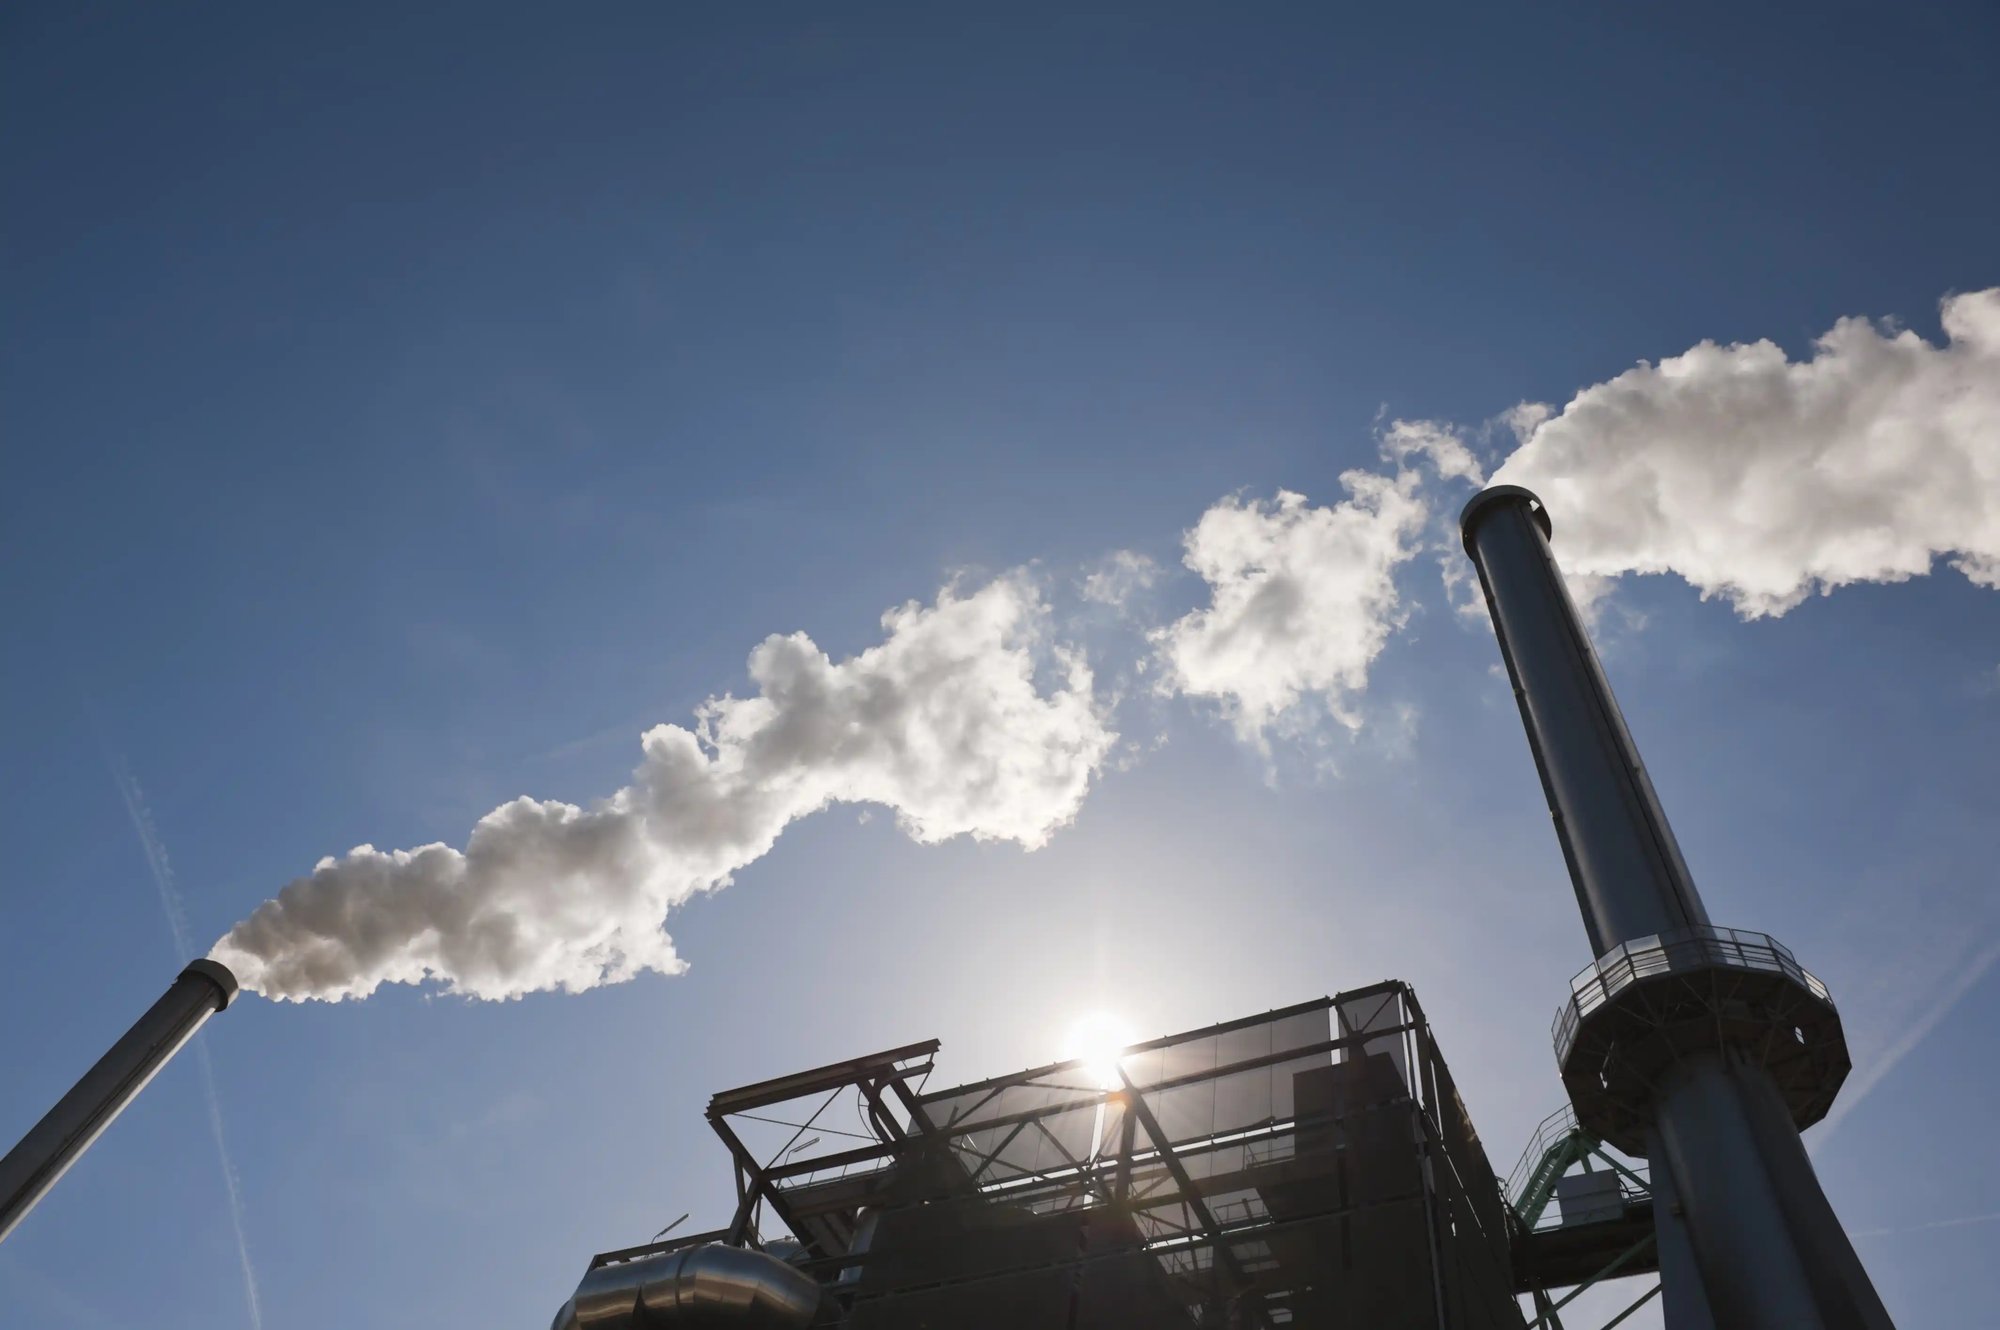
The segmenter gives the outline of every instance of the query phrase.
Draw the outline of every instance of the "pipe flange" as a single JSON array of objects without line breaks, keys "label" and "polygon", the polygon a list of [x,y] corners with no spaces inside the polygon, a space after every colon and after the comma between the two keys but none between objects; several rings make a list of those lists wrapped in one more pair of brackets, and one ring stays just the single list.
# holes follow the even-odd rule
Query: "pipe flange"
[{"label": "pipe flange", "polygon": [[1631,940],[1607,953],[1573,980],[1571,998],[1557,1016],[1553,1032],[1558,1065],[1582,1127],[1630,1155],[1645,1156],[1657,1089],[1670,1066],[1694,1053],[1721,1052],[1762,1067],[1771,1075],[1799,1130],[1824,1118],[1851,1066],[1840,1018],[1823,983],[1799,966],[1788,949],[1766,934],[1697,925]]}]

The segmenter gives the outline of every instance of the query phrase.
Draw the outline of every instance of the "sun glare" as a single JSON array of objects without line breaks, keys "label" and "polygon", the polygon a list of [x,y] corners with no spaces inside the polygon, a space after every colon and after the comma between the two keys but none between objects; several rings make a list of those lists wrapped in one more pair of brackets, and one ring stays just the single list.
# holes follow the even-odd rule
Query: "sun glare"
[{"label": "sun glare", "polygon": [[1099,1011],[1085,1015],[1071,1025],[1064,1042],[1062,1057],[1066,1060],[1080,1060],[1091,1083],[1097,1088],[1114,1089],[1120,1085],[1118,1059],[1136,1036],[1128,1023],[1111,1013]]}]

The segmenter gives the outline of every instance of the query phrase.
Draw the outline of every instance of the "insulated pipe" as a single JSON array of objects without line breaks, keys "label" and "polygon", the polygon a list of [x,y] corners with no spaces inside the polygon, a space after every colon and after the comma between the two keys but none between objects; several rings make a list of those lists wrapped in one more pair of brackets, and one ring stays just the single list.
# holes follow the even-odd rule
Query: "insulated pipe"
[{"label": "insulated pipe", "polygon": [[4,1239],[170,1058],[182,1048],[210,1016],[226,1008],[239,988],[235,977],[225,966],[207,959],[191,961],[167,991],[0,1162],[0,1241]]},{"label": "insulated pipe", "polygon": [[[1726,1046],[1677,1052],[1652,1087],[1647,1101],[1668,1326],[1675,1330],[1891,1330],[1892,1323],[1811,1169],[1796,1126],[1768,1070]],[[1624,942],[1709,924],[1706,911],[1550,550],[1551,523],[1537,496],[1518,486],[1496,486],[1476,495],[1460,515],[1463,543],[1476,566],[1593,951],[1600,957]]]},{"label": "insulated pipe", "polygon": [[820,1287],[810,1276],[771,1254],[717,1243],[707,1243],[591,1268],[570,1300],[557,1313],[550,1330],[803,1330],[815,1320],[821,1301]]}]

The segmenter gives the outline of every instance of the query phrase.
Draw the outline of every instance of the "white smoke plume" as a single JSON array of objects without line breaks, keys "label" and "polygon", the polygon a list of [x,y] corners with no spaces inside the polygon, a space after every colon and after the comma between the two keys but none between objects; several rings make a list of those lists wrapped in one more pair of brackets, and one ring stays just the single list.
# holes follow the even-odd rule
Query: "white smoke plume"
[{"label": "white smoke plume", "polygon": [[1976,584],[2000,588],[2000,288],[1949,297],[1942,302],[1943,346],[1890,324],[1843,318],[1816,342],[1810,358],[1794,361],[1769,340],[1724,346],[1709,342],[1583,390],[1557,415],[1531,405],[1512,414],[1524,442],[1493,475],[1494,482],[1526,485],[1547,501],[1555,523],[1557,554],[1570,577],[1672,572],[1750,618],[1784,614],[1812,594],[1854,583],[1899,581],[1925,574],[1941,556]]},{"label": "white smoke plume", "polygon": [[1134,600],[1153,588],[1160,579],[1162,571],[1156,562],[1146,554],[1121,548],[1099,560],[1078,583],[1078,592],[1085,601],[1121,611],[1129,610]]},{"label": "white smoke plume", "polygon": [[[1888,323],[1843,318],[1798,362],[1769,341],[1724,346],[1710,342],[1580,391],[1563,409],[1523,402],[1476,432],[1503,425],[1519,443],[1491,481],[1529,486],[1551,506],[1562,570],[1586,615],[1595,616],[1621,574],[1671,571],[1750,618],[1783,614],[1817,591],[1862,581],[1897,581],[1926,573],[1941,556],[1976,583],[2000,588],[2000,287],[1944,300],[1942,346]],[[1373,661],[1406,617],[1395,571],[1416,552],[1436,487],[1482,485],[1484,469],[1464,430],[1441,421],[1394,419],[1377,437],[1395,475],[1347,472],[1348,500],[1320,509],[1290,491],[1269,502],[1223,499],[1185,537],[1185,564],[1210,584],[1211,604],[1154,633],[1163,690],[1219,700],[1241,738],[1264,749],[1274,729],[1303,726],[1322,713],[1354,728]],[[1484,617],[1468,568],[1452,539],[1442,554],[1448,600],[1474,617]]]},{"label": "white smoke plume", "polygon": [[1155,633],[1164,690],[1218,699],[1240,738],[1264,747],[1270,729],[1311,703],[1353,728],[1360,723],[1351,701],[1366,688],[1370,666],[1402,618],[1394,572],[1414,554],[1427,511],[1413,470],[1389,476],[1352,470],[1340,477],[1351,497],[1328,507],[1312,507],[1301,494],[1281,490],[1271,502],[1227,498],[1208,509],[1184,539],[1185,564],[1208,584],[1212,602]]},{"label": "white smoke plume", "polygon": [[1048,641],[1047,610],[1035,585],[1017,572],[966,595],[947,585],[930,607],[911,602],[884,615],[885,641],[837,664],[803,634],[768,637],[749,657],[757,696],[711,698],[691,729],[663,723],[642,735],[644,755],[631,784],[593,808],[520,797],[480,819],[462,851],[440,844],[386,852],[364,845],[294,881],[219,941],[212,953],[254,993],[293,1000],[363,997],[383,983],[435,981],[451,992],[496,1000],[542,990],[579,991],[651,970],[671,974],[685,969],[662,925],[670,909],[695,893],[715,888],[768,851],[789,823],[837,801],[886,805],[913,839],[929,844],[962,835],[1038,847],[1073,817],[1114,740],[1081,655]]},{"label": "white smoke plume", "polygon": [[1429,461],[1443,480],[1465,480],[1476,486],[1484,483],[1482,468],[1459,431],[1448,424],[1438,421],[1396,419],[1381,434],[1381,448],[1384,456],[1405,464],[1418,459]]},{"label": "white smoke plume", "polygon": [[[321,864],[231,931],[214,950],[255,991],[286,998],[361,996],[382,983],[435,980],[451,991],[493,999],[682,969],[662,922],[671,907],[758,859],[791,821],[836,801],[884,804],[920,842],[965,835],[1037,845],[1073,816],[1114,740],[1082,656],[1051,645],[1040,593],[1018,573],[965,596],[948,587],[933,604],[891,611],[882,645],[836,664],[803,635],[769,638],[750,658],[757,697],[712,699],[691,729],[667,724],[648,732],[634,783],[594,808],[520,798],[482,818],[462,851],[440,844],[387,853],[365,846]],[[1501,418],[1521,442],[1491,479],[1533,487],[1551,505],[1564,574],[1590,604],[1622,573],[1671,571],[1750,618],[1785,613],[1816,590],[1923,575],[1941,556],[1978,584],[2000,587],[2000,288],[1945,299],[1942,346],[1889,324],[1843,318],[1798,362],[1768,341],[1724,346],[1710,342],[1580,391],[1561,411],[1526,402]],[[1208,584],[1210,603],[1151,633],[1161,691],[1217,700],[1242,739],[1266,749],[1271,734],[1326,715],[1354,728],[1373,662],[1408,614],[1395,575],[1421,549],[1437,483],[1480,484],[1482,467],[1462,430],[1435,422],[1394,420],[1378,438],[1393,473],[1346,472],[1347,499],[1320,508],[1288,490],[1269,500],[1223,499],[1184,536],[1184,563]],[[1083,582],[1085,599],[1123,606],[1156,579],[1143,556],[1118,555]],[[1052,661],[1062,677],[1044,692],[1036,671]]]}]

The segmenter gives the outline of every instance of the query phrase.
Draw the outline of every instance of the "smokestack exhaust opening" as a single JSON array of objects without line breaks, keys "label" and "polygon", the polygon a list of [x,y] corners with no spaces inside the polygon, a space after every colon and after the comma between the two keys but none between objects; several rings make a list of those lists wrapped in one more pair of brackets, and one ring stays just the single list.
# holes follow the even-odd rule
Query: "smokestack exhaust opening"
[{"label": "smokestack exhaust opening", "polygon": [[1462,542],[1468,554],[1477,560],[1474,538],[1477,525],[1501,504],[1522,502],[1527,505],[1534,520],[1541,529],[1545,539],[1552,539],[1552,524],[1545,504],[1533,491],[1519,485],[1504,484],[1487,487],[1476,494],[1461,510],[1460,523]]},{"label": "smokestack exhaust opening", "polygon": [[236,976],[227,966],[205,958],[188,963],[172,985],[0,1162],[0,1242],[5,1238],[168,1061],[183,1048],[210,1016],[227,1008],[239,990]]},{"label": "smokestack exhaust opening", "polygon": [[192,960],[184,967],[180,977],[199,976],[208,980],[214,985],[218,993],[217,1012],[227,1009],[240,991],[239,983],[234,973],[222,963],[206,958]]}]

